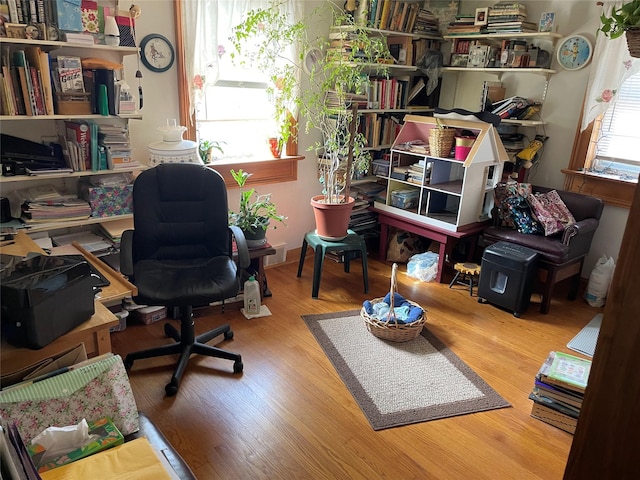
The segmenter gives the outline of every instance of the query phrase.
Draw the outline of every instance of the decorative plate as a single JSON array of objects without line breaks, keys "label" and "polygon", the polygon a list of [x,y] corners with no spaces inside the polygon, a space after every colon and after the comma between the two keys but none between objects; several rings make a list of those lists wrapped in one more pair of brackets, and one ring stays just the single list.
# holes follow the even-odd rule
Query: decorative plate
[{"label": "decorative plate", "polygon": [[169,40],[165,37],[159,34],[150,34],[143,38],[140,45],[140,52],[142,63],[150,70],[154,72],[162,72],[167,71],[173,65],[175,58],[175,54],[174,49]]},{"label": "decorative plate", "polygon": [[561,40],[556,52],[558,63],[564,68],[568,70],[578,70],[586,66],[590,60],[593,52],[592,44],[587,38],[581,35],[572,35]]}]

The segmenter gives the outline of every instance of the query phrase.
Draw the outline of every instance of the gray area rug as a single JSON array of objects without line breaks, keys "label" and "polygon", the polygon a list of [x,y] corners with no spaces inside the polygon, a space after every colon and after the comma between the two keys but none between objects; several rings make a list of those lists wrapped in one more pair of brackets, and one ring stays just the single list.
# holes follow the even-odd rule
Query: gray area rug
[{"label": "gray area rug", "polygon": [[302,317],[358,404],[374,430],[501,408],[511,406],[425,327],[417,338],[406,342],[397,343],[379,339],[369,332],[358,310],[318,315],[306,315]]}]

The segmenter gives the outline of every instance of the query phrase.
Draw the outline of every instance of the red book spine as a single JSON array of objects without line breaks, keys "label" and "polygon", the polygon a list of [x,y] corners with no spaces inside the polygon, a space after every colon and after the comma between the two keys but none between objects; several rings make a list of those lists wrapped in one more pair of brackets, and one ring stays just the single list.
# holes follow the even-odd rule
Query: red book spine
[{"label": "red book spine", "polygon": [[35,67],[30,67],[31,81],[36,104],[36,115],[45,115],[45,110],[44,103],[42,93],[41,84],[38,71]]}]

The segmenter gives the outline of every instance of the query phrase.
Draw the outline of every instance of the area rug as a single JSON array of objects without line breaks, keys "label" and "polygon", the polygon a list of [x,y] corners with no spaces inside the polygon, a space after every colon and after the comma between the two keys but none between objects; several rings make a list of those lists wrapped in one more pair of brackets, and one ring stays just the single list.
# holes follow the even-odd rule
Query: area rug
[{"label": "area rug", "polygon": [[568,348],[575,351],[590,357],[593,357],[595,350],[603,316],[600,312],[567,344]]},{"label": "area rug", "polygon": [[406,342],[397,343],[379,339],[368,331],[358,311],[348,311],[336,313],[317,315],[306,315],[302,317],[358,404],[374,430],[398,426],[507,407],[508,403],[425,327],[417,338]]}]

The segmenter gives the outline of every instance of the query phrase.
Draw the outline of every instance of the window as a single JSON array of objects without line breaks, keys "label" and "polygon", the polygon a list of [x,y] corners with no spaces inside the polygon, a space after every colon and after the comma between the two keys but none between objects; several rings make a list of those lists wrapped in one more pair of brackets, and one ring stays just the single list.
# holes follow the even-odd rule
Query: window
[{"label": "window", "polygon": [[587,171],[617,179],[637,183],[640,170],[640,129],[637,124],[640,119],[640,73],[636,73],[624,82],[617,93],[619,100],[595,121],[590,141],[593,145],[584,167]]}]

